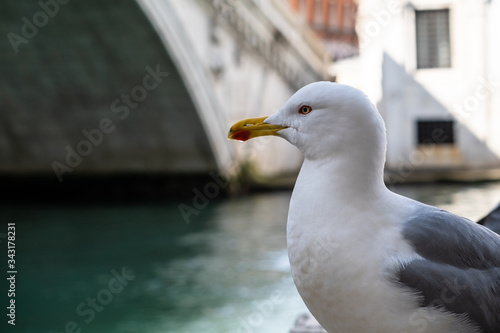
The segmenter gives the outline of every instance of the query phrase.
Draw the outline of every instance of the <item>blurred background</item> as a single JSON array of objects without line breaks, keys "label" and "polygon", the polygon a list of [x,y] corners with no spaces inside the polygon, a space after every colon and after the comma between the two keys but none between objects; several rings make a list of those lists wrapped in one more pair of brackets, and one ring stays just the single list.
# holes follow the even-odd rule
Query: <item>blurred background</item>
[{"label": "blurred background", "polygon": [[[9,325],[3,313],[2,332],[233,332],[288,333],[298,315],[306,310],[291,281],[286,250],[285,228],[289,197],[303,158],[298,151],[282,139],[265,137],[242,144],[225,139],[230,125],[239,119],[273,114],[299,87],[322,79],[351,85],[363,90],[377,106],[386,123],[388,138],[386,182],[394,191],[477,221],[500,202],[500,46],[495,39],[500,27],[500,5],[498,1],[298,0],[54,0],[26,1],[4,0],[0,4],[0,71],[0,179],[2,187],[0,209],[0,244],[3,267],[7,267],[7,224],[16,224],[16,326]],[[7,279],[2,278],[2,309],[9,304]]]}]

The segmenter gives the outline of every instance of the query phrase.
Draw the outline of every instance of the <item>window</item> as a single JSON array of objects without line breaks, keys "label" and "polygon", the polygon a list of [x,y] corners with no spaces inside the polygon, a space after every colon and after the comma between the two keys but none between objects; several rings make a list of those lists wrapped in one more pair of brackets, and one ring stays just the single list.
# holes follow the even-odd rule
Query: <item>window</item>
[{"label": "window", "polygon": [[430,68],[451,67],[450,44],[449,9],[442,10],[418,10],[415,12],[416,26],[416,32],[417,68],[421,69],[426,68]]},{"label": "window", "polygon": [[432,144],[455,144],[454,127],[454,121],[449,121],[419,120],[417,123],[417,141],[419,145]]}]

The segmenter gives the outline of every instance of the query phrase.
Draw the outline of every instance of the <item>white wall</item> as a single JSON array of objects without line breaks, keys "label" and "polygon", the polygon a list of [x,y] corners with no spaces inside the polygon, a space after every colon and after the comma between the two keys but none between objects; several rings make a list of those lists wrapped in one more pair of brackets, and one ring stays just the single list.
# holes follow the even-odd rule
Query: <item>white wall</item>
[{"label": "white wall", "polygon": [[[360,0],[357,31],[360,36],[360,57],[357,61],[358,67],[356,71],[352,61],[334,66],[340,82],[345,82],[364,90],[377,105],[386,122],[388,138],[387,168],[401,172],[405,170],[491,168],[500,166],[500,48],[497,39],[500,21],[499,1],[492,1],[487,5],[485,1],[463,0],[418,0],[407,3],[400,1]],[[416,69],[415,10],[450,8],[451,68]],[[417,146],[416,141],[416,123],[417,119],[456,120],[455,138],[457,145]]]}]

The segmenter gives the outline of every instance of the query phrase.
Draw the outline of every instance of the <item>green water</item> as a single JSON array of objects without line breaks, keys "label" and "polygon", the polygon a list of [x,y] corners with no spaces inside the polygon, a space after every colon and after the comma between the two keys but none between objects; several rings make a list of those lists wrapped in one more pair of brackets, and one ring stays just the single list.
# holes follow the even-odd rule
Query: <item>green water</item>
[{"label": "green water", "polygon": [[[161,333],[230,332],[287,333],[296,317],[306,309],[291,282],[286,251],[285,224],[290,192],[276,192],[224,200],[214,200],[187,224],[175,203],[138,204],[103,206],[93,204],[73,205],[0,205],[0,233],[6,234],[7,222],[16,222],[16,327],[7,325],[6,310],[2,310],[1,332],[45,333],[52,332],[121,332]],[[474,219],[479,218],[500,201],[500,183],[473,185],[448,185],[400,186],[392,189],[400,193]],[[2,269],[6,272],[6,238],[0,238]],[[6,306],[7,283],[1,280],[2,308]]]}]

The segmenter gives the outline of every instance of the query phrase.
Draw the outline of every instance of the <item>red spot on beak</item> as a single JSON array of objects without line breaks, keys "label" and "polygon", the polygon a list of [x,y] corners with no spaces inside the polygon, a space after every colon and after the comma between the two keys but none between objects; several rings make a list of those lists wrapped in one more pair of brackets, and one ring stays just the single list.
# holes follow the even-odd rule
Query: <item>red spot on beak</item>
[{"label": "red spot on beak", "polygon": [[232,133],[232,138],[239,141],[243,142],[249,140],[251,135],[250,131],[248,131],[242,130],[237,132],[233,134]]}]

